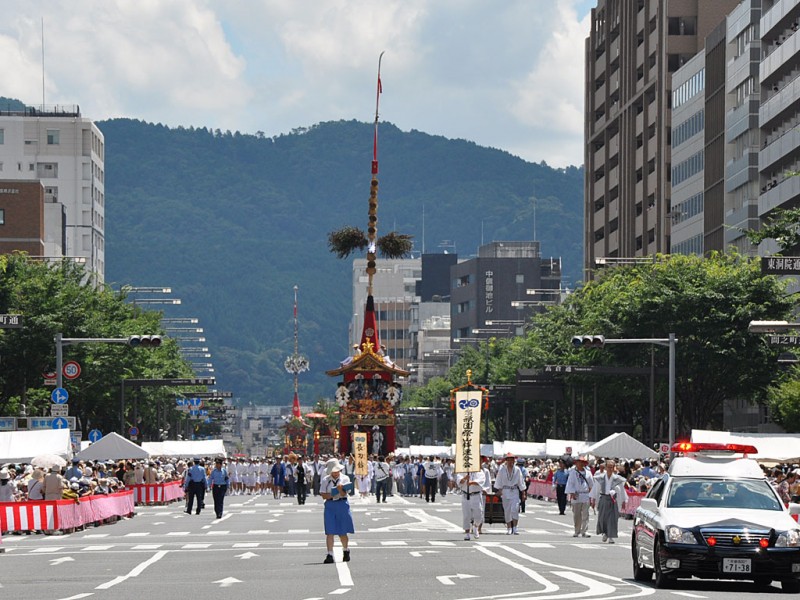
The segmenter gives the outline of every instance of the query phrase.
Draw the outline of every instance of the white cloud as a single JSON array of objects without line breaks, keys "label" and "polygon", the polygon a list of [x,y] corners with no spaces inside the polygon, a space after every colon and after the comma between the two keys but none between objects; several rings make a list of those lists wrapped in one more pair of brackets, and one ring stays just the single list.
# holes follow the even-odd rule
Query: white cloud
[{"label": "white cloud", "polygon": [[84,115],[97,119],[122,115],[157,122],[276,134],[330,119],[372,120],[378,54],[385,50],[381,117],[405,129],[415,129],[507,150],[534,162],[544,159],[554,165],[582,163],[583,48],[589,19],[579,20],[576,10],[585,11],[587,0],[507,0],[499,4],[476,0],[228,0],[224,3],[213,0],[72,0],[68,3],[12,0],[0,26],[0,75],[5,84],[0,93],[35,105],[41,101],[40,18],[45,15],[47,103],[80,104]]}]

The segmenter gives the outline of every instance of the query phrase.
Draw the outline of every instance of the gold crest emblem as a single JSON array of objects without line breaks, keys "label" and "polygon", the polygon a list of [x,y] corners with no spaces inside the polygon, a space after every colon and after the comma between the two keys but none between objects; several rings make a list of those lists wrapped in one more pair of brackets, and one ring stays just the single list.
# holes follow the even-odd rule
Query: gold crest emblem
[{"label": "gold crest emblem", "polygon": [[735,535],[732,539],[733,543],[736,545],[740,544],[741,540],[741,538],[739,535]]}]

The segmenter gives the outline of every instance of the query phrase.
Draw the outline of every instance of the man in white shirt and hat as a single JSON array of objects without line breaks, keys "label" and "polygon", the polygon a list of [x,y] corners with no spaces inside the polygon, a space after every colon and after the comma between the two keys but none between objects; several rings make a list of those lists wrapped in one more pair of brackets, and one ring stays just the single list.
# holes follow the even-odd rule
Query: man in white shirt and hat
[{"label": "man in white shirt and hat", "polygon": [[565,489],[565,493],[571,504],[573,515],[574,532],[573,537],[590,537],[588,532],[590,494],[594,483],[591,472],[588,466],[588,458],[582,455],[575,460],[574,466],[569,469]]},{"label": "man in white shirt and hat", "polygon": [[455,473],[455,482],[461,493],[462,521],[465,534],[464,539],[469,542],[471,533],[477,540],[479,537],[479,528],[483,525],[484,515],[484,507],[483,496],[485,481],[485,476],[483,471]]},{"label": "man in white shirt and hat", "polygon": [[515,463],[517,457],[509,453],[505,456],[504,465],[498,468],[494,486],[500,493],[504,511],[504,520],[507,526],[507,535],[518,535],[517,527],[519,515],[521,496],[526,493],[523,475],[521,470]]}]

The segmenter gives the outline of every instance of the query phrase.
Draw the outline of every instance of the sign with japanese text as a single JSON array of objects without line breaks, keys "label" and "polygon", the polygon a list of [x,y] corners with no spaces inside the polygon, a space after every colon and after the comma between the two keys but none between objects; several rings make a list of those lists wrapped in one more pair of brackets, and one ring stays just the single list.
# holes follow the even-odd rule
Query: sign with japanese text
[{"label": "sign with japanese text", "polygon": [[800,275],[800,257],[769,256],[761,258],[761,270],[762,274],[791,275]]},{"label": "sign with japanese text", "polygon": [[461,473],[481,471],[480,450],[480,435],[482,390],[472,390],[470,391],[458,391],[455,398],[456,412],[456,458],[455,471]]},{"label": "sign with japanese text", "polygon": [[367,438],[367,434],[364,432],[355,432],[353,435],[353,452],[355,460],[355,474],[364,476],[368,475],[368,461]]}]

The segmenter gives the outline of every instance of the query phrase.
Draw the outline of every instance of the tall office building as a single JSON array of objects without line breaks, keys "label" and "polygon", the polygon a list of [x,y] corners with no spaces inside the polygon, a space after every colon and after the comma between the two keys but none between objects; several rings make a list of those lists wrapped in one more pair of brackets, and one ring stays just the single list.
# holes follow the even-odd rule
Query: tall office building
[{"label": "tall office building", "polygon": [[[759,154],[760,192],[758,204],[758,214],[762,218],[776,208],[794,208],[800,205],[800,177],[794,175],[800,168],[800,52],[800,0],[762,0],[762,13],[760,23],[761,48],[762,58],[759,71],[761,99],[759,110],[759,124],[761,129],[762,147]],[[759,249],[760,254],[769,254],[778,249],[774,241],[770,240]]]},{"label": "tall office building", "polygon": [[[458,263],[450,268],[451,292],[451,334],[456,347],[463,343],[473,343],[493,337],[512,337],[524,334],[524,327],[534,312],[543,310],[543,305],[560,302],[561,274],[561,258],[542,258],[538,241],[520,242],[505,242],[494,242],[479,247],[478,256]],[[527,293],[533,290],[538,293]]]},{"label": "tall office building", "polygon": [[57,258],[64,256],[79,259],[85,263],[87,271],[93,274],[97,283],[104,282],[104,136],[90,119],[82,118],[78,106],[44,106],[46,107],[0,108],[0,180],[39,180],[44,187],[45,204],[44,219],[45,242],[44,249],[45,255]]},{"label": "tall office building", "polygon": [[740,1],[733,0],[598,0],[597,7],[592,10],[590,35],[586,42],[585,117],[585,198],[584,267],[589,278],[599,257],[635,257],[670,251],[671,104],[672,92],[671,74],[693,57],[704,45],[706,37]]}]

